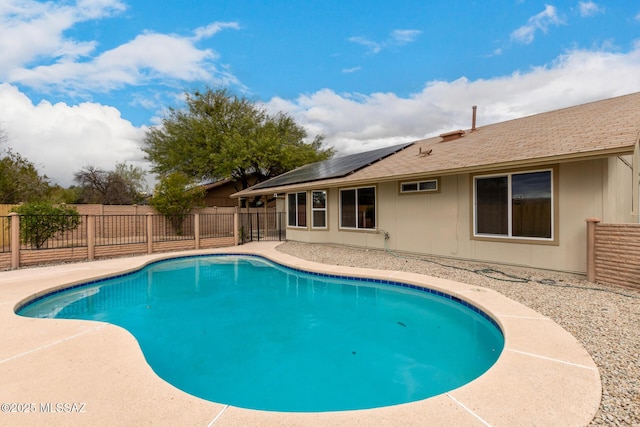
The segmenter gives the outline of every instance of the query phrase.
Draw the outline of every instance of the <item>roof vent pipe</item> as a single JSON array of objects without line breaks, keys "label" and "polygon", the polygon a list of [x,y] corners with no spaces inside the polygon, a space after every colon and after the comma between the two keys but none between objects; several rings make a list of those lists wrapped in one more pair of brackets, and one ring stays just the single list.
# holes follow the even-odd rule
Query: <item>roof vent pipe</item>
[{"label": "roof vent pipe", "polygon": [[472,125],[471,130],[472,132],[476,130],[476,120],[477,106],[473,105],[475,106],[472,106]]}]

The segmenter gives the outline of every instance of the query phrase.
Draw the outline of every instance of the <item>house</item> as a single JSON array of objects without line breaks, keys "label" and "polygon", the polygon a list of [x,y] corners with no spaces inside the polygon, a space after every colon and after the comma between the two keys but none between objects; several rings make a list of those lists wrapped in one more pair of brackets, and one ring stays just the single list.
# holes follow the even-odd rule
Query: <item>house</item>
[{"label": "house", "polygon": [[[238,181],[226,178],[228,179],[223,179],[203,185],[205,192],[204,203],[206,207],[238,207],[238,202],[229,196],[239,191],[242,186]],[[269,207],[275,206],[273,200],[270,200],[267,205]],[[257,179],[254,177],[250,177],[250,182],[255,184]]]},{"label": "house", "polygon": [[461,259],[581,273],[586,271],[586,218],[596,217],[610,223],[638,223],[639,175],[640,93],[627,95],[480,127],[475,127],[475,108],[472,129],[455,131],[410,143],[307,165],[232,195],[240,198],[279,195],[279,210],[287,211],[287,240],[339,244]]},{"label": "house", "polygon": [[205,192],[204,202],[206,207],[228,207],[237,206],[237,202],[229,197],[231,194],[235,193],[239,190],[237,183],[229,179],[224,179],[202,185]]}]

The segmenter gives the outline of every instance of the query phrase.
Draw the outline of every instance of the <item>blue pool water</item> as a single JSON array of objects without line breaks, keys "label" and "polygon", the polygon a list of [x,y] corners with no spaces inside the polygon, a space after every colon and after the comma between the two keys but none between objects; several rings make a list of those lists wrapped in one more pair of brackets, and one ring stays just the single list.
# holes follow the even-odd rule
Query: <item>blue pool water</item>
[{"label": "blue pool water", "polygon": [[499,328],[482,313],[457,300],[392,284],[315,275],[283,267],[258,257],[231,255],[181,258],[154,263],[136,272],[77,287],[30,302],[17,311],[22,316],[97,320],[122,326],[135,336],[150,366],[160,377],[188,393],[208,400],[245,408],[295,412],[314,412],[371,408],[420,400],[452,390],[478,377],[494,364],[503,348],[504,340]]}]

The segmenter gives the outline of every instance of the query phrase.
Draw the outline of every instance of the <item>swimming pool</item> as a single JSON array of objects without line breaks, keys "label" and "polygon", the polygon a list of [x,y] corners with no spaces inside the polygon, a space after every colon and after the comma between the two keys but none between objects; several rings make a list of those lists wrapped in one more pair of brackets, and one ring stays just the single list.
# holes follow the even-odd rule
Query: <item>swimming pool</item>
[{"label": "swimming pool", "polygon": [[483,313],[459,300],[436,293],[421,291],[392,282],[348,279],[307,273],[280,266],[258,257],[238,256],[206,256],[158,262],[130,274],[80,286],[33,301],[18,310],[22,316],[88,319],[112,323],[126,328],[136,337],[149,364],[159,376],[184,391],[209,400],[241,407],[279,411],[325,411],[369,408],[419,400],[445,392],[464,384],[484,373],[497,359],[505,343],[499,328]]}]

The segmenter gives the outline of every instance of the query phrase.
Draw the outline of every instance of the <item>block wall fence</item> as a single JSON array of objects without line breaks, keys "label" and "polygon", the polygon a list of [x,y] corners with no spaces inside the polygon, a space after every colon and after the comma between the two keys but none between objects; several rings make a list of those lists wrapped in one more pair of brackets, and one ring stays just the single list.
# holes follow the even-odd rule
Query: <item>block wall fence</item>
[{"label": "block wall fence", "polygon": [[596,218],[588,218],[587,223],[587,279],[593,282],[640,289],[640,224],[618,224],[602,223]]}]

